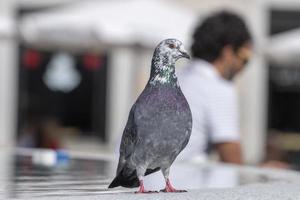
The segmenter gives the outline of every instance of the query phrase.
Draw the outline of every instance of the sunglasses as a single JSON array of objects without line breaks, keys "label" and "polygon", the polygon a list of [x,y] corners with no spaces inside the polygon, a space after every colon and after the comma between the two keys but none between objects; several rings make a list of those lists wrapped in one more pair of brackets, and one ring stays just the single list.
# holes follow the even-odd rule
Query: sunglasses
[{"label": "sunglasses", "polygon": [[247,65],[249,61],[252,54],[251,48],[243,47],[242,47],[237,50],[237,54],[236,54],[239,60],[240,59],[241,61],[243,66]]}]

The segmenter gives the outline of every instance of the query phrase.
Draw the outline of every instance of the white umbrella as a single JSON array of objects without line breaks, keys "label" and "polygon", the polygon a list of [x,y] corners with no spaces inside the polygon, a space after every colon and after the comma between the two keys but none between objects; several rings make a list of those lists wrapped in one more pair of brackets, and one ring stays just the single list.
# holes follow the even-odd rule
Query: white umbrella
[{"label": "white umbrella", "polygon": [[154,46],[161,40],[174,37],[187,42],[189,37],[189,32],[192,28],[196,19],[195,15],[189,11],[161,0],[116,0],[112,1],[90,1],[73,5],[70,7],[44,13],[31,14],[23,19],[21,25],[21,29],[22,35],[26,42],[47,46],[90,48],[97,48],[103,44],[114,45],[127,45],[138,44],[148,46]]},{"label": "white umbrella", "polygon": [[267,47],[266,53],[269,60],[274,63],[281,65],[299,65],[300,61],[300,28],[296,29],[295,29],[281,33],[276,34],[272,36]]}]

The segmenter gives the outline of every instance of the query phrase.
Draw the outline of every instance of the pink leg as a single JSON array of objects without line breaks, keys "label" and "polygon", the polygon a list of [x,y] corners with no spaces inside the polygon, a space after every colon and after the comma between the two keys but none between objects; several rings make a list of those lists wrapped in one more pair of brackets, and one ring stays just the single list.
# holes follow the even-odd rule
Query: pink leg
[{"label": "pink leg", "polygon": [[156,191],[149,191],[145,190],[144,185],[142,179],[140,182],[140,187],[138,191],[134,193],[138,194],[147,193],[149,194],[150,193],[159,193]]},{"label": "pink leg", "polygon": [[176,190],[171,184],[169,179],[166,180],[166,185],[165,189],[161,190],[163,192],[175,192],[179,193],[184,192],[188,192],[185,190]]}]

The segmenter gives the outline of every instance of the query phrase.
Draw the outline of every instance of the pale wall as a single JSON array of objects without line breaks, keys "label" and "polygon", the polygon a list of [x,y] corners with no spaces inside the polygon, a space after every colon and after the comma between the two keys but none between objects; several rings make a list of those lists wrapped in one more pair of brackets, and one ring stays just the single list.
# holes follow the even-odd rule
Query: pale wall
[{"label": "pale wall", "polygon": [[[14,43],[12,39],[0,39],[0,147],[10,147],[13,145],[14,141],[16,109],[16,88],[17,84],[16,80],[17,72],[15,62],[15,48]],[[2,0],[4,1],[0,1],[0,16],[12,17],[14,13],[13,7],[14,5],[14,1],[8,1]]]}]

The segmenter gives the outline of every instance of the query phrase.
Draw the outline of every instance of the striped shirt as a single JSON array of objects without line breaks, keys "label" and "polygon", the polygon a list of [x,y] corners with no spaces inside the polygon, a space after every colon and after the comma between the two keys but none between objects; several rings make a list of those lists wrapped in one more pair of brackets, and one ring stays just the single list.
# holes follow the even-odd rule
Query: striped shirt
[{"label": "striped shirt", "polygon": [[193,117],[193,127],[190,140],[187,146],[179,156],[179,159],[206,159],[206,154],[209,150],[212,144],[224,142],[239,141],[238,106],[237,97],[233,83],[221,77],[213,65],[201,59],[195,59],[182,71],[178,75],[179,82],[182,90],[190,106]]}]

